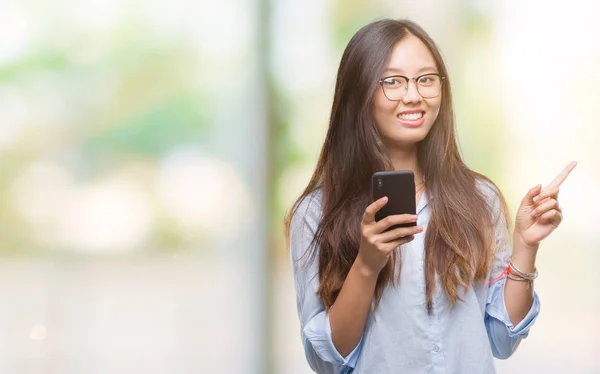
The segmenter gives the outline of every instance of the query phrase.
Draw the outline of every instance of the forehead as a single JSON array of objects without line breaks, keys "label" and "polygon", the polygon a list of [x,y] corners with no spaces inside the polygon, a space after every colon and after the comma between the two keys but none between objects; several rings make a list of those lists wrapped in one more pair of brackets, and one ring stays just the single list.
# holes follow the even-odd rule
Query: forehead
[{"label": "forehead", "polygon": [[393,49],[386,67],[386,71],[391,73],[404,74],[413,76],[425,72],[436,71],[436,63],[432,54],[424,43],[418,38],[412,35],[409,35],[396,44]]}]

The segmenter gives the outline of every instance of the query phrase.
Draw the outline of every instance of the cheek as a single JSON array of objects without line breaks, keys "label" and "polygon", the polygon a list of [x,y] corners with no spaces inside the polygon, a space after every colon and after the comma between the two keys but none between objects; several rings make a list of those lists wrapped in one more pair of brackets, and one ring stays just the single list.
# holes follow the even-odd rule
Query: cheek
[{"label": "cheek", "polygon": [[379,127],[379,125],[383,121],[389,120],[389,116],[393,116],[395,108],[397,103],[392,101],[388,100],[380,90],[378,90],[375,95],[374,102],[374,115]]},{"label": "cheek", "polygon": [[430,104],[430,108],[432,115],[432,124],[436,120],[438,116],[441,109],[441,100],[438,100]]},{"label": "cheek", "polygon": [[434,120],[437,119],[438,116],[441,108],[441,106],[437,106],[434,111]]}]

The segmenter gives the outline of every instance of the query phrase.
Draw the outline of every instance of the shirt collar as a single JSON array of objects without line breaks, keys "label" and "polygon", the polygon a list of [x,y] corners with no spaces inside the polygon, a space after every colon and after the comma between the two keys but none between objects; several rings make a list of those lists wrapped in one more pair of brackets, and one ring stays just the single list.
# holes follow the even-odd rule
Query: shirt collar
[{"label": "shirt collar", "polygon": [[424,191],[420,199],[417,208],[417,212],[415,213],[419,214],[428,204],[428,201],[427,190],[424,190]]}]

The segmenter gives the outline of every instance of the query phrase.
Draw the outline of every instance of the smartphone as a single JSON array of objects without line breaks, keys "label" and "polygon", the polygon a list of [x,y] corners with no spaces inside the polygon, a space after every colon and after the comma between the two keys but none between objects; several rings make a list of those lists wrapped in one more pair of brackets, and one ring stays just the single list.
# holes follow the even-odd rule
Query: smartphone
[{"label": "smartphone", "polygon": [[[388,197],[388,202],[376,213],[375,218],[378,221],[390,215],[407,214],[416,215],[416,206],[414,174],[411,170],[400,170],[394,171],[377,172],[372,175],[372,193],[374,201],[386,196]],[[415,221],[410,223],[393,225],[384,231],[389,231],[399,227],[406,227],[417,226]]]}]

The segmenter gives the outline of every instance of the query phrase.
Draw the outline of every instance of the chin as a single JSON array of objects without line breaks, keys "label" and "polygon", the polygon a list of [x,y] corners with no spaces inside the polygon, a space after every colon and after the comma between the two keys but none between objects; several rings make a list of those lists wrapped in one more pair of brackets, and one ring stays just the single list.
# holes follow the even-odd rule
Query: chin
[{"label": "chin", "polygon": [[389,137],[388,138],[391,145],[404,146],[413,145],[419,143],[425,139],[428,133],[425,129],[418,129],[421,131],[413,131],[417,129],[413,129],[409,134],[403,131],[400,133],[396,133]]}]

